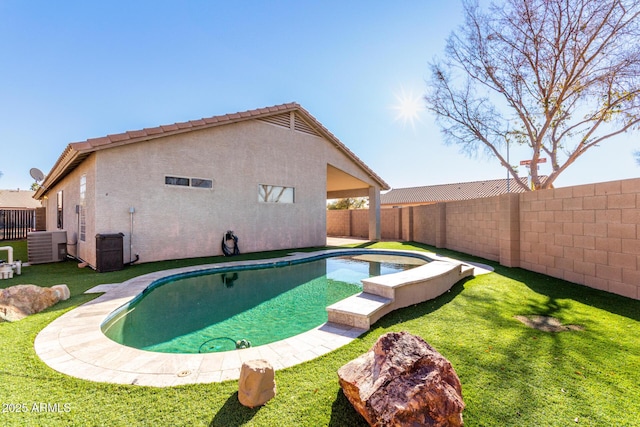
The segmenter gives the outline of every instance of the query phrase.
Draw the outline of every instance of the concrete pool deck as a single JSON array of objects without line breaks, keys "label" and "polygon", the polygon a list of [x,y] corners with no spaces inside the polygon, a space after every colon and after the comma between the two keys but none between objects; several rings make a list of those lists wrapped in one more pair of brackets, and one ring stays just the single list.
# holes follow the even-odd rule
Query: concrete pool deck
[{"label": "concrete pool deck", "polygon": [[[162,387],[196,383],[207,383],[238,379],[243,362],[256,359],[265,359],[277,370],[293,366],[340,348],[364,333],[366,329],[347,326],[329,322],[304,333],[270,344],[239,350],[216,353],[198,354],[174,354],[150,352],[121,345],[106,337],[101,330],[101,325],[112,312],[132,299],[153,282],[168,275],[212,268],[204,265],[163,271],[143,275],[119,284],[100,285],[85,292],[104,294],[64,314],[49,324],[37,335],[34,345],[37,355],[49,366],[55,370],[68,375],[92,381]],[[265,260],[215,263],[216,269],[231,265],[254,264]],[[286,257],[269,260],[269,262],[307,258],[309,253],[296,253]],[[476,274],[489,271],[476,266]],[[433,254],[421,253],[431,258]],[[334,252],[330,250],[313,253]]]}]

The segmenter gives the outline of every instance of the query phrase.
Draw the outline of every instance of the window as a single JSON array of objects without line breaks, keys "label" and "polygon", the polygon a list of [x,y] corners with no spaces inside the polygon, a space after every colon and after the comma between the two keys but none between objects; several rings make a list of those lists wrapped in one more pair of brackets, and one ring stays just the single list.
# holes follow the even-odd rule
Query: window
[{"label": "window", "polygon": [[57,196],[57,228],[59,229],[63,229],[63,191],[61,190],[62,191],[58,191]]},{"label": "window", "polygon": [[201,188],[206,188],[211,189],[212,187],[212,180],[195,178],[191,178],[191,185],[192,187]]},{"label": "window", "polygon": [[80,179],[80,187],[79,196],[80,200],[79,211],[79,237],[81,241],[86,241],[86,204],[85,200],[86,192],[86,175],[82,175]]},{"label": "window", "polygon": [[169,185],[184,186],[189,186],[189,180],[188,178],[184,178],[167,176],[165,178],[165,184]]},{"label": "window", "polygon": [[294,203],[294,188],[292,187],[277,186],[260,184],[258,186],[258,199],[260,202],[273,203],[283,203],[290,204]]},{"label": "window", "polygon": [[195,178],[176,177],[170,176],[165,176],[165,184],[178,186],[198,188],[211,189],[213,188],[213,181],[209,179]]}]

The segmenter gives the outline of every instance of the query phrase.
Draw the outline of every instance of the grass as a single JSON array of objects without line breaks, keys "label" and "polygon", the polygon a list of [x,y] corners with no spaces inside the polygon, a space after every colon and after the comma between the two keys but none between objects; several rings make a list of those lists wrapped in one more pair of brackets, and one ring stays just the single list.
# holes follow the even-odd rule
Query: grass
[{"label": "grass", "polygon": [[[466,426],[640,426],[640,302],[516,268],[506,268],[487,261],[414,243],[385,242],[372,245],[378,247],[436,251],[443,255],[487,263],[495,267],[495,272],[458,283],[450,292],[436,299],[391,313],[375,324],[372,330],[350,344],[315,360],[276,373],[277,396],[262,408],[248,409],[238,403],[236,381],[159,389],[147,387],[95,383],[62,375],[46,366],[34,353],[33,342],[39,331],[61,314],[93,298],[81,292],[98,284],[119,282],[155,270],[228,260],[223,258],[205,258],[136,265],[113,273],[97,273],[88,269],[79,269],[71,262],[24,267],[22,276],[0,281],[0,288],[27,282],[44,286],[67,283],[73,297],[43,312],[14,323],[0,323],[0,401],[2,405],[0,425],[85,426],[97,425],[308,426],[366,426],[364,420],[354,411],[339,388],[336,372],[339,367],[368,350],[379,336],[388,331],[406,331],[421,336],[452,362],[461,381],[466,408],[463,414]],[[585,326],[583,331],[550,333],[528,328],[513,317],[530,314],[552,315],[565,323]],[[11,241],[16,259],[26,259],[26,243]],[[279,256],[283,251],[240,256],[246,258]]]}]

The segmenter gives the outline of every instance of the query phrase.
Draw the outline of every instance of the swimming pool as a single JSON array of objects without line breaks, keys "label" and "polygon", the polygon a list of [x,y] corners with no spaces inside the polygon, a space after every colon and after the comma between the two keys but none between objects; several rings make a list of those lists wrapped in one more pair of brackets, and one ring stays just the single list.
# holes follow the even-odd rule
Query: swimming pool
[{"label": "swimming pool", "polygon": [[102,332],[115,342],[134,348],[165,353],[206,353],[232,350],[250,345],[257,346],[271,343],[305,332],[327,321],[327,306],[362,291],[361,279],[398,272],[427,263],[425,257],[365,251],[351,251],[297,262],[282,262],[270,265],[242,265],[222,270],[214,269],[168,276],[153,282],[138,296],[112,313],[101,325]]}]

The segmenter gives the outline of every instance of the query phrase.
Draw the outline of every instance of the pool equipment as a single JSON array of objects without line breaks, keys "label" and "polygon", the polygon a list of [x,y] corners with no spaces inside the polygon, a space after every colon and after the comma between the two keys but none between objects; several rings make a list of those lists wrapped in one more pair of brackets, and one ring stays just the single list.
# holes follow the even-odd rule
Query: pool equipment
[{"label": "pool equipment", "polygon": [[[221,245],[223,253],[226,256],[238,255],[240,252],[238,246],[238,238],[233,231],[229,230],[224,234]],[[231,244],[227,244],[230,240]]]},{"label": "pool equipment", "polygon": [[1,261],[0,262],[0,279],[8,279],[13,278],[14,270],[17,275],[20,275],[21,273],[22,262],[20,260],[13,262],[13,247],[9,246],[3,246],[5,247],[0,247],[0,251],[6,250],[8,254],[6,263]]},{"label": "pool equipment", "polygon": [[214,351],[218,351],[224,345],[221,343],[216,346],[215,342],[227,341],[231,341],[234,345],[236,349],[245,349],[251,347],[251,342],[246,339],[235,340],[229,337],[216,337],[208,340],[201,344],[199,348],[199,353],[208,353]]}]

